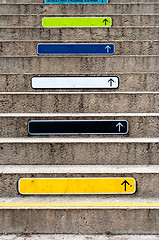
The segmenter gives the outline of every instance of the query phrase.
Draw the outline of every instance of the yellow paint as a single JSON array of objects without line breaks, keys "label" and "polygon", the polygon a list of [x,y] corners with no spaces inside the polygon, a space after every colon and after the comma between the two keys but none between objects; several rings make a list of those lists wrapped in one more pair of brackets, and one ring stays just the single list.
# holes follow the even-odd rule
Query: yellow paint
[{"label": "yellow paint", "polygon": [[[136,182],[134,178],[23,178],[19,180],[19,190],[18,188],[20,194],[132,194],[135,192],[136,188]],[[129,184],[129,186],[127,183],[125,192],[125,184],[121,184],[126,180]]]},{"label": "yellow paint", "polygon": [[121,208],[123,207],[136,208],[143,207],[141,208],[148,207],[159,207],[159,202],[153,203],[115,203],[39,203],[35,202],[37,203],[0,203],[0,208],[110,208]]},{"label": "yellow paint", "polygon": [[42,26],[45,27],[111,27],[112,23],[112,21],[111,17],[61,17],[55,17],[53,18],[49,17],[44,17],[42,20]]}]

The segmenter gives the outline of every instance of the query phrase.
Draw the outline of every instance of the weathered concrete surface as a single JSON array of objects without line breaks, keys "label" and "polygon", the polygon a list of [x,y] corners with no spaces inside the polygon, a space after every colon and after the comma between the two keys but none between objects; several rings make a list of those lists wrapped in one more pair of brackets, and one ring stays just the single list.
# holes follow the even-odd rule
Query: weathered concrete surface
[{"label": "weathered concrete surface", "polygon": [[[13,3],[11,4],[16,3],[26,3],[24,4],[31,3],[35,3],[33,4],[40,3],[44,3],[44,1],[42,0],[33,0],[35,1],[31,0],[26,0],[28,1],[24,0],[1,0],[1,4],[6,3]],[[132,3],[132,0],[121,0],[120,3]],[[141,3],[150,3],[150,0],[140,0],[140,2]],[[109,0],[109,4],[110,2],[113,3],[118,3],[118,0]],[[151,3],[159,3],[158,0],[151,0]],[[138,3],[139,1],[139,0],[133,0],[133,3]]]},{"label": "weathered concrete surface", "polygon": [[[159,55],[159,50],[158,45],[159,47],[159,41],[111,41],[111,43],[115,45],[115,55]],[[9,41],[3,41],[1,42],[0,43],[0,56],[37,56],[37,44],[42,43],[46,43],[46,41],[13,41],[15,42]],[[90,42],[93,43],[98,43],[100,42],[93,41]],[[47,41],[47,43],[52,43],[52,41]],[[104,41],[99,43],[103,43],[107,43]],[[78,42],[73,42],[76,43],[80,43]]]},{"label": "weathered concrete surface", "polygon": [[63,209],[28,209],[0,209],[0,222],[1,220],[0,232],[5,233],[56,233],[62,233],[70,234],[68,233],[85,234],[103,234],[107,235],[114,234],[159,234],[159,210],[157,209],[115,209],[86,209],[88,210],[80,209],[69,209],[71,210]]},{"label": "weathered concrete surface", "polygon": [[[81,114],[83,115],[74,114],[76,115],[70,114],[71,115],[59,114],[60,115],[52,114],[50,117],[49,114],[42,115],[36,114],[24,114],[3,115],[3,117],[1,113],[0,122],[0,137],[28,137],[28,129],[27,125],[30,120],[58,120],[66,119],[70,120],[74,119],[89,120],[89,119],[96,120],[109,120],[113,119],[118,120],[124,120],[122,119],[128,120],[129,124],[129,133],[126,135],[122,135],[119,137],[136,137],[134,138],[141,137],[153,137],[155,138],[159,136],[158,127],[158,126],[159,120],[158,122],[159,117],[158,115],[154,116],[143,115],[136,115],[132,116],[128,114],[122,114],[118,115],[112,114],[112,116],[106,114],[102,116],[97,114],[88,115]],[[112,135],[76,135],[80,138],[85,137],[101,137],[101,136],[105,138],[112,137]],[[114,138],[118,137],[118,135],[113,135]],[[71,135],[66,137],[68,138],[72,136]],[[54,136],[49,136],[52,137]]]},{"label": "weathered concrete surface", "polygon": [[85,138],[83,139],[75,138],[71,139],[61,138],[48,138],[10,139],[5,139],[0,141],[0,149],[1,153],[0,164],[9,165],[7,164],[16,165],[21,165],[19,164],[28,165],[45,164],[50,165],[87,165],[91,164],[96,165],[158,165],[159,144],[159,140],[147,139],[148,140],[142,139],[124,139],[126,138],[118,139],[110,138],[108,139],[104,138],[90,139]]},{"label": "weathered concrete surface", "polygon": [[[159,91],[159,73],[123,73],[114,71],[113,73],[106,73],[101,75],[103,76],[118,76],[119,78],[119,88],[117,89],[74,89],[76,90],[70,89],[49,89],[49,92],[53,91],[60,92],[75,92],[73,91],[79,92],[77,91],[84,92],[97,92],[95,91],[102,92],[109,92],[136,91]],[[40,75],[38,72],[35,74],[0,74],[0,92],[30,92],[32,91],[41,92],[41,89],[32,89],[31,86],[31,80],[33,76],[43,76],[43,74]],[[47,74],[44,76],[59,76],[59,75],[52,73],[54,74]],[[75,76],[77,75],[67,74],[63,74],[63,76]],[[98,72],[91,75],[94,76],[100,76]],[[84,75],[80,74],[79,76],[90,76],[90,74]],[[43,89],[42,91],[44,92],[48,92],[48,89]]]},{"label": "weathered concrete surface", "polygon": [[[142,27],[147,26],[147,27],[154,26],[158,26],[159,24],[159,15],[141,15],[141,12],[140,15],[117,15],[117,12],[116,15],[96,15],[98,13],[96,12],[95,11],[94,16],[91,12],[91,17],[97,16],[104,17],[111,17],[112,19],[112,27],[115,26],[115,27],[119,26],[120,27],[133,26],[138,26]],[[36,28],[41,26],[41,22],[43,17],[50,17],[50,15],[17,15],[13,14],[15,15],[0,15],[0,26],[3,27],[14,27],[12,26],[19,27],[32,27]],[[73,17],[81,17],[81,14],[78,14],[74,15],[70,12],[68,12],[67,15],[62,15],[64,17],[70,16]],[[57,11],[56,15],[51,15],[53,16],[51,17],[61,17],[61,15],[57,15],[57,14],[59,14]],[[90,15],[83,15],[86,17],[90,17]]]},{"label": "weathered concrete surface", "polygon": [[152,14],[154,15],[159,13],[159,3],[150,2],[149,0],[149,3],[143,2],[145,3],[134,3],[134,1],[130,3],[126,2],[122,4],[119,1],[116,3],[111,4],[111,2],[108,4],[63,4],[61,7],[61,4],[48,4],[50,5],[44,4],[11,4],[13,5],[7,4],[1,4],[0,13],[2,15],[13,14],[35,14],[40,15],[44,14],[48,15],[65,14],[78,14],[82,15],[91,14],[104,14],[102,15],[109,14],[133,14]]},{"label": "weathered concrete surface", "polygon": [[158,68],[159,56],[115,56],[117,55],[111,56],[71,56],[66,56],[60,55],[62,56],[54,56],[56,57],[48,56],[26,57],[0,57],[0,66],[1,72],[6,74],[13,73],[18,74],[31,73],[33,74],[39,72],[39,74],[50,74],[54,73],[59,74],[89,74],[96,73],[101,74],[110,73],[114,71],[132,72],[157,72]]},{"label": "weathered concrete surface", "polygon": [[15,235],[11,234],[0,235],[1,239],[2,240],[42,240],[158,240],[159,238],[159,236],[158,235],[152,236],[154,235],[120,235],[112,236],[108,234],[109,236],[105,235],[107,234],[97,235],[90,235],[82,234],[78,235],[72,234],[34,234],[17,234]]},{"label": "weathered concrete surface", "polygon": [[[71,178],[86,177],[132,177],[136,179],[137,185],[137,191],[133,194],[128,194],[124,197],[129,200],[138,198],[159,198],[159,193],[158,189],[159,181],[159,165],[150,166],[152,165],[145,166],[135,165],[126,166],[128,165],[119,165],[115,166],[105,165],[87,165],[83,166],[79,165],[69,166],[33,165],[1,165],[0,176],[0,197],[16,197],[19,195],[17,185],[19,179],[22,178],[66,178],[73,177]],[[106,199],[114,195],[109,194],[102,196]],[[119,195],[115,195],[118,199],[123,198],[123,194]],[[85,196],[85,197],[89,203],[89,199]],[[140,225],[144,226],[143,221]]]},{"label": "weathered concrete surface", "polygon": [[135,93],[137,92],[129,93],[117,93],[111,92],[107,93],[95,92],[86,93],[74,92],[61,93],[57,92],[51,93],[34,93],[0,93],[0,112],[3,113],[159,113],[159,92],[143,93]]},{"label": "weathered concrete surface", "polygon": [[81,42],[88,41],[111,41],[115,39],[118,40],[158,40],[159,38],[159,27],[123,27],[115,27],[110,28],[55,28],[51,28],[47,29],[43,28],[23,28],[25,27],[19,28],[12,27],[7,28],[3,27],[0,28],[0,37],[1,41],[4,40],[12,40],[10,41],[17,40],[44,40],[46,41],[51,40],[52,42],[56,41],[60,42],[65,41],[71,42],[76,41],[83,41]]}]

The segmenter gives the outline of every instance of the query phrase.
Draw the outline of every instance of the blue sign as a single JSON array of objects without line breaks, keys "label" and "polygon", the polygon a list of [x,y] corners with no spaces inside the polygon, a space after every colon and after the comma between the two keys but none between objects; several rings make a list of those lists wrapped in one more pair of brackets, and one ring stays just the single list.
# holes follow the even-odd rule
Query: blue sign
[{"label": "blue sign", "polygon": [[92,3],[90,4],[101,3],[108,3],[108,0],[45,0],[45,4],[46,3],[50,4],[48,3],[61,4],[80,4],[87,3],[85,4]]},{"label": "blue sign", "polygon": [[75,54],[114,54],[115,49],[114,44],[38,44],[37,47],[37,54]]}]

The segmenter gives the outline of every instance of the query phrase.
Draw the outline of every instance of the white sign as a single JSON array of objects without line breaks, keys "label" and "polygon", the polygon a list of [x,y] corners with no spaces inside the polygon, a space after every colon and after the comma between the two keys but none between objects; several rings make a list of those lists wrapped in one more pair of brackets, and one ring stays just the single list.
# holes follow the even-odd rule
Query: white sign
[{"label": "white sign", "polygon": [[32,88],[37,89],[56,89],[61,88],[65,89],[74,88],[110,88],[115,89],[113,88],[118,88],[119,82],[119,81],[118,77],[114,76],[116,77],[108,76],[110,77],[33,77],[31,83]]}]

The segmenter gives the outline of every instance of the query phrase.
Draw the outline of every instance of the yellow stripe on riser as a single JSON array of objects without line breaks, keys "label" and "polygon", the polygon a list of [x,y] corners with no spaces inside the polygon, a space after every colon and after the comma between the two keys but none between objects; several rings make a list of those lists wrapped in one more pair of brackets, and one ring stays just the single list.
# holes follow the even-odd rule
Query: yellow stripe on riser
[{"label": "yellow stripe on riser", "polygon": [[21,178],[18,183],[18,189],[20,194],[131,194],[135,193],[136,189],[136,180],[133,178],[121,178],[115,177],[117,178]]},{"label": "yellow stripe on riser", "polygon": [[139,203],[134,203],[136,202],[130,203],[91,203],[37,203],[39,202],[33,203],[23,203],[19,202],[21,203],[0,203],[0,208],[125,208],[123,207],[130,208],[149,208],[154,207],[159,208],[159,202],[151,203],[143,203],[145,202]]}]

